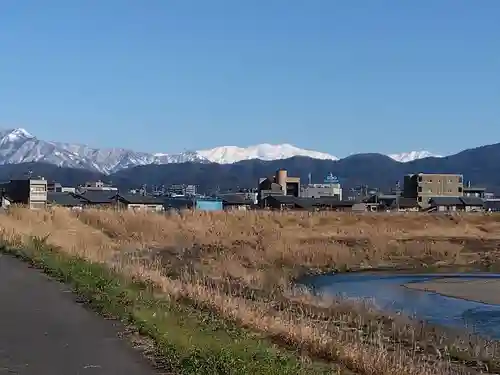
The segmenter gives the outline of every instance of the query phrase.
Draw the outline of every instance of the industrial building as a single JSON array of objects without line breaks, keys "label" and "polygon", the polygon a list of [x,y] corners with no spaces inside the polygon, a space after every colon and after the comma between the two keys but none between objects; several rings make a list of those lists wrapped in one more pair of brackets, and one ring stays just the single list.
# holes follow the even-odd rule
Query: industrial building
[{"label": "industrial building", "polygon": [[262,178],[259,180],[257,197],[259,202],[262,202],[266,196],[290,196],[299,197],[301,189],[300,181],[300,177],[293,177],[289,176],[286,170],[280,168],[273,177]]},{"label": "industrial building", "polygon": [[340,202],[342,199],[342,190],[341,185],[337,177],[333,176],[330,172],[330,174],[326,176],[322,184],[312,184],[310,180],[309,183],[310,184],[302,186],[300,196],[304,198],[313,198],[332,197],[336,197]]}]

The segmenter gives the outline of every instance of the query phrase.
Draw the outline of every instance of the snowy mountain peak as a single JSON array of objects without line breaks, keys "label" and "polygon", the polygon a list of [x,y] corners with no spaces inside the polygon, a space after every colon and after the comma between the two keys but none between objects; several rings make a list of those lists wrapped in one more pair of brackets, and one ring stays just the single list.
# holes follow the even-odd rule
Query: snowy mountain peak
[{"label": "snowy mountain peak", "polygon": [[14,129],[10,129],[3,131],[0,132],[0,134],[2,141],[8,141],[13,142],[21,139],[34,138],[34,136],[29,133],[29,132],[22,128],[18,128]]},{"label": "snowy mountain peak", "polygon": [[255,145],[244,148],[235,146],[224,146],[211,149],[201,150],[197,151],[197,154],[204,158],[205,158],[212,162],[222,164],[230,164],[244,160],[258,159],[267,161],[274,160],[278,160],[290,158],[296,156],[304,156],[316,159],[329,160],[338,160],[338,158],[332,155],[325,153],[303,149],[297,147],[290,144],[284,144],[276,145],[265,143],[263,144]]},{"label": "snowy mountain peak", "polygon": [[[165,153],[154,154],[117,148],[101,149],[94,148],[84,145],[45,141],[37,138],[21,127],[16,129],[0,130],[0,164],[15,164],[33,162],[41,162],[58,165],[62,167],[83,168],[108,174],[127,168],[141,165],[154,164],[185,163],[185,162],[204,163],[212,162],[222,164],[231,164],[239,161],[257,159],[269,161],[285,159],[297,156],[302,156],[324,160],[338,160],[338,158],[330,154],[310,150],[302,149],[290,144],[270,144],[266,143],[247,147],[225,146],[197,151],[187,151],[173,154]],[[431,156],[439,157],[427,151],[414,151],[412,152],[388,155],[393,159],[400,162],[406,162]]]},{"label": "snowy mountain peak", "polygon": [[411,161],[425,158],[430,157],[443,157],[440,155],[434,154],[428,151],[410,151],[412,152],[408,152],[397,154],[393,154],[387,155],[391,158],[396,161],[401,162],[407,162]]}]

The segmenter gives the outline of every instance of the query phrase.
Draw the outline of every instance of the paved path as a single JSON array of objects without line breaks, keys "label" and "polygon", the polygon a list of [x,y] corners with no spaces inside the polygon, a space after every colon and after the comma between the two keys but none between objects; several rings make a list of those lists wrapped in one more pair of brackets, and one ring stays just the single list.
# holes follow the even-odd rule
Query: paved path
[{"label": "paved path", "polygon": [[0,254],[0,374],[41,375],[151,375],[156,373],[147,361],[124,340],[118,339],[119,325],[110,320],[105,320],[75,301],[74,295],[60,283],[51,280],[43,274],[16,259]]},{"label": "paved path", "polygon": [[404,284],[408,288],[426,291],[433,292],[452,297],[457,298],[490,304],[500,304],[500,279],[496,278],[491,279],[483,278],[470,280],[443,278],[420,282]]}]

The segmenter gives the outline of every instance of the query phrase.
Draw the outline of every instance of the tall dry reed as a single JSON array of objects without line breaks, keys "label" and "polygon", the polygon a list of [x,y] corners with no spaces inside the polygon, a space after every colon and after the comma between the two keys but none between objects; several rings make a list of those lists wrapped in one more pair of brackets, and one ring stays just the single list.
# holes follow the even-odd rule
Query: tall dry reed
[{"label": "tall dry reed", "polygon": [[48,242],[65,252],[109,265],[126,275],[151,280],[161,287],[167,299],[188,299],[201,308],[208,308],[242,325],[263,333],[281,345],[296,347],[303,355],[342,363],[351,370],[363,374],[447,374],[463,372],[486,365],[493,366],[500,353],[494,343],[466,336],[457,339],[449,334],[405,318],[385,315],[365,303],[354,303],[331,298],[314,296],[294,286],[293,281],[296,277],[312,272],[388,266],[434,264],[462,265],[477,264],[487,260],[491,263],[499,259],[496,245],[500,242],[500,220],[494,215],[447,216],[414,214],[378,214],[238,212],[224,213],[184,212],[180,214],[166,215],[110,210],[87,210],[77,213],[60,208],[43,211],[15,207],[0,217],[2,239],[7,242],[25,236],[48,236]]}]

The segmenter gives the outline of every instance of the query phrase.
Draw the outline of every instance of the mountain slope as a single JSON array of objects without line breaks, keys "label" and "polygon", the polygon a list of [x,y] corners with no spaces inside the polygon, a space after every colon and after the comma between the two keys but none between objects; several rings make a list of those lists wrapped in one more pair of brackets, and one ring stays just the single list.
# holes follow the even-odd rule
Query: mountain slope
[{"label": "mountain slope", "polygon": [[[289,144],[276,145],[264,144],[242,148],[234,146],[224,146],[206,150],[182,152],[177,154],[159,153],[155,154],[140,152],[119,148],[98,149],[84,145],[45,141],[37,138],[22,128],[0,131],[0,164],[14,164],[32,162],[50,163],[61,167],[82,168],[106,174],[110,174],[124,169],[140,165],[180,163],[190,162],[203,163],[213,162],[221,164],[230,164],[241,161],[258,159],[268,161],[285,159],[298,156],[303,156],[321,160],[338,160],[335,156],[325,153],[302,149]],[[390,155],[390,157],[398,161],[407,161],[419,158],[431,156],[427,151]]]}]

